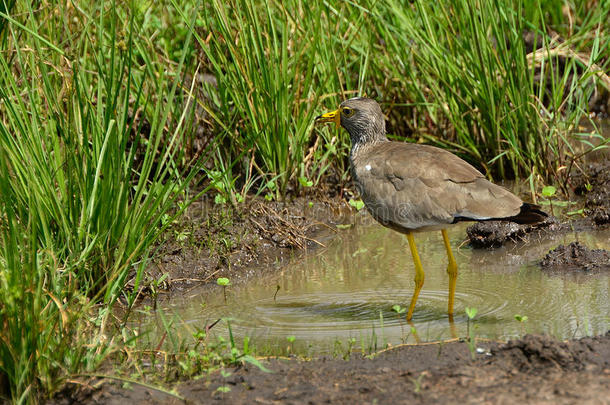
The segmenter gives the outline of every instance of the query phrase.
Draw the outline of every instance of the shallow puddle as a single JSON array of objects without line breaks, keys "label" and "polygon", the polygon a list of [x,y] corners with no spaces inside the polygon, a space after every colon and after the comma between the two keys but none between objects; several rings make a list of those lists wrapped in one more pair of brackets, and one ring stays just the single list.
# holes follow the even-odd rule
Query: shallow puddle
[{"label": "shallow puddle", "polygon": [[[462,244],[467,224],[456,226],[448,230],[459,269],[456,295],[454,323],[450,323],[446,312],[448,283],[445,252],[440,232],[416,233],[416,240],[426,277],[411,324],[406,322],[404,316],[392,310],[393,306],[407,307],[413,290],[414,267],[405,237],[372,222],[368,214],[362,214],[353,228],[339,231],[337,236],[325,242],[326,247],[291,261],[272,276],[251,281],[243,286],[228,287],[225,298],[221,287],[203,292],[191,291],[183,297],[161,304],[167,314],[177,314],[177,335],[184,337],[219,318],[230,318],[233,334],[241,338],[248,336],[257,348],[287,347],[310,355],[330,352],[348,344],[365,349],[381,348],[387,344],[444,339],[467,336],[466,307],[478,309],[474,321],[476,337],[506,339],[527,333],[546,333],[561,339],[605,333],[610,327],[610,278],[607,272],[592,274],[582,272],[560,275],[544,273],[536,264],[552,247],[577,240],[589,247],[610,249],[610,232],[571,233],[492,250],[473,250]],[[227,326],[216,326],[215,333],[226,334]],[[528,320],[520,324],[514,315],[527,316]]]}]

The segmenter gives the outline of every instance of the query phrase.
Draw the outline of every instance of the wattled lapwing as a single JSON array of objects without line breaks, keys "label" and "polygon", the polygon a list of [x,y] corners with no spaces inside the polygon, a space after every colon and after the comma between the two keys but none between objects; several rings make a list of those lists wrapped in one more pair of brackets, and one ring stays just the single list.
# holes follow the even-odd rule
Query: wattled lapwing
[{"label": "wattled lapwing", "polygon": [[343,102],[336,111],[329,112],[316,118],[316,122],[332,122],[345,128],[349,133],[351,140],[350,160],[352,177],[368,210],[375,219],[383,225],[399,232],[406,234],[415,266],[415,288],[407,314],[407,320],[411,320],[415,305],[424,281],[424,273],[413,236],[413,232],[441,230],[448,258],[449,291],[448,314],[452,319],[457,272],[457,265],[451,249],[446,229],[453,224],[462,221],[504,220],[524,224],[540,222],[547,216],[538,206],[526,203],[505,189],[490,182],[475,168],[452,153],[432,146],[390,141],[386,137],[384,116],[377,102],[371,99],[358,97]]}]

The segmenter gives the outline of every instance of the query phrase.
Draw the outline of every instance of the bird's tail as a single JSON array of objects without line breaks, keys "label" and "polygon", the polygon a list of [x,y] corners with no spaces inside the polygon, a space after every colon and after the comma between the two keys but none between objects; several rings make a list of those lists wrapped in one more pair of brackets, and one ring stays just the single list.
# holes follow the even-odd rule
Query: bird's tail
[{"label": "bird's tail", "polygon": [[540,209],[540,206],[533,204],[523,203],[518,214],[514,216],[503,219],[505,220],[513,222],[520,224],[533,224],[541,222],[545,220],[548,216],[548,214]]}]

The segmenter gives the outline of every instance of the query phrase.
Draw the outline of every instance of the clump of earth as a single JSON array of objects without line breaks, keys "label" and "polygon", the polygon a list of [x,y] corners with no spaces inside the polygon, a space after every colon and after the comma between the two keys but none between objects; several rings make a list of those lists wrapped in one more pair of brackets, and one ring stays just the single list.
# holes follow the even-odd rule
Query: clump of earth
[{"label": "clump of earth", "polygon": [[548,270],[581,270],[585,271],[600,270],[610,270],[610,252],[603,249],[590,249],[578,242],[573,242],[567,245],[560,245],[556,248],[550,251],[542,260],[540,264],[543,269]]}]

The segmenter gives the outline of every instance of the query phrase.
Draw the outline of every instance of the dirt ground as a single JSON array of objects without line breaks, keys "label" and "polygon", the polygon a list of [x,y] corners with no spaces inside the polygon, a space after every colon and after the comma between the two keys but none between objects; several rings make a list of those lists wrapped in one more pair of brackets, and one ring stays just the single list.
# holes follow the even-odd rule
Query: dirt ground
[{"label": "dirt ground", "polygon": [[471,404],[610,404],[610,332],[603,336],[563,342],[544,336],[527,335],[522,339],[503,344],[494,342],[477,342],[474,361],[467,343],[454,342],[398,347],[380,353],[371,359],[355,355],[348,361],[324,358],[310,361],[277,359],[264,362],[270,373],[249,365],[178,384],[171,395],[134,383],[127,389],[117,382],[107,381],[100,385],[85,387],[73,392],[70,398],[56,398],[55,404],[79,403],[88,404],[208,404],[212,403],[235,404],[407,404],[411,403],[426,404],[466,403]]},{"label": "dirt ground", "polygon": [[[168,383],[173,394],[135,383],[97,378],[70,383],[48,403],[57,404],[199,404],[216,403],[239,404],[397,403],[540,404],[610,404],[610,331],[604,335],[565,342],[542,336],[529,336],[506,343],[477,341],[474,361],[467,342],[460,341],[396,347],[378,354],[372,359],[353,354],[349,360],[325,358],[306,360],[293,358],[264,360],[264,365],[272,372],[265,372],[251,365],[212,373],[197,379]],[[229,277],[233,283],[244,282],[276,267],[263,264],[278,262],[317,246],[332,236],[337,224],[346,224],[353,220],[351,209],[342,199],[312,200],[301,197],[286,203],[273,203],[257,200],[240,210],[225,211],[205,201],[191,207],[187,221],[173,227],[166,241],[160,245],[152,278],[168,273],[164,295],[183,294],[185,290],[204,284],[213,286],[217,277]],[[532,232],[559,232],[610,226],[605,216],[610,210],[610,164],[606,162],[591,168],[588,176],[575,179],[572,188],[584,198],[585,216],[565,224],[552,217],[542,225],[523,227],[490,222],[474,225],[468,232],[472,246],[495,246],[507,243],[521,243]],[[590,250],[578,243],[553,249],[541,262],[543,268],[552,271],[560,267],[584,271],[608,268],[608,251]]]},{"label": "dirt ground", "polygon": [[550,251],[543,259],[540,264],[543,269],[554,271],[580,271],[587,272],[610,271],[610,252],[602,249],[590,249],[578,242],[573,242],[567,245],[560,245],[556,248]]},{"label": "dirt ground", "polygon": [[[346,201],[340,198],[313,198],[298,197],[285,202],[269,202],[261,198],[255,198],[246,204],[234,208],[216,205],[211,201],[204,199],[194,202],[189,208],[185,219],[171,227],[155,253],[156,259],[151,267],[147,279],[149,283],[166,275],[160,294],[170,297],[175,294],[182,294],[189,289],[203,285],[215,286],[217,277],[229,278],[232,284],[241,283],[275,269],[274,264],[280,264],[298,254],[306,254],[307,251],[323,245],[325,241],[337,232],[336,226],[352,221],[353,213]],[[146,300],[148,291],[145,283],[142,295]]]}]

